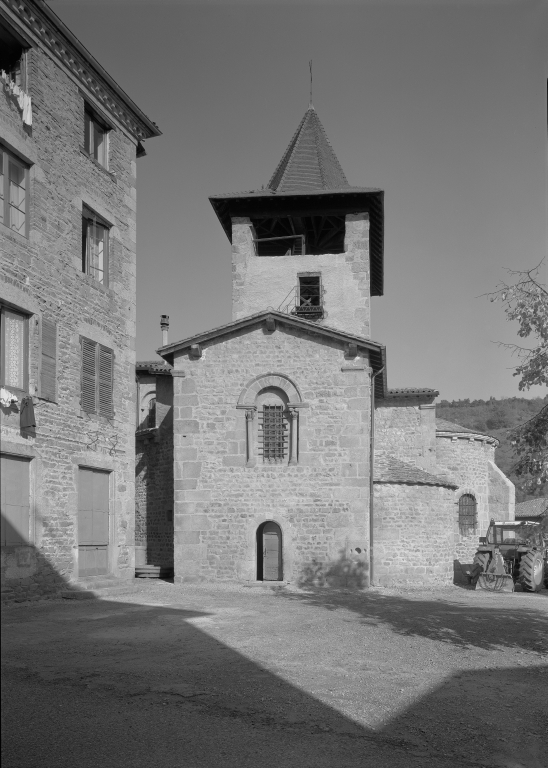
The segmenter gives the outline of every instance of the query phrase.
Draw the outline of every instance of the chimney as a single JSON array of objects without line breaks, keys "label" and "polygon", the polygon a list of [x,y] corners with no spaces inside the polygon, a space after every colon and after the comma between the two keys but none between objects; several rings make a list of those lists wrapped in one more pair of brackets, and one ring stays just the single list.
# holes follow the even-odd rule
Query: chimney
[{"label": "chimney", "polygon": [[161,324],[160,322],[162,333],[162,346],[166,346],[168,343],[169,315],[162,315],[161,318]]}]

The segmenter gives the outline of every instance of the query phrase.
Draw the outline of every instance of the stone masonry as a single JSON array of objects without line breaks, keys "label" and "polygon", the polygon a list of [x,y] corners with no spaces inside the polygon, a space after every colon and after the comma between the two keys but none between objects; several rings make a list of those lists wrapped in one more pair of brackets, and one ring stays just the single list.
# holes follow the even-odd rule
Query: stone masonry
[{"label": "stone masonry", "polygon": [[[365,568],[364,552],[367,546],[369,384],[368,368],[341,371],[345,362],[343,345],[312,337],[307,331],[289,331],[281,325],[271,334],[260,323],[206,347],[198,360],[186,352],[174,356],[175,472],[175,581],[234,579],[252,581],[257,578],[256,528],[263,522],[270,519],[281,525],[283,540],[283,579],[300,582],[309,564],[318,563],[327,573],[343,560]],[[235,407],[248,382],[267,373],[285,373],[302,394],[304,406],[298,409],[298,462],[294,465],[263,464],[260,460],[247,467],[245,411]]]},{"label": "stone masonry", "polygon": [[[0,95],[0,143],[29,167],[29,234],[27,238],[0,224],[0,300],[4,304],[28,315],[28,392],[33,398],[36,417],[35,430],[21,430],[18,407],[2,408],[2,453],[30,459],[31,517],[28,545],[2,548],[2,598],[17,601],[50,595],[78,576],[78,471],[80,467],[103,469],[110,473],[110,524],[109,569],[112,576],[129,579],[134,573],[134,417],[136,211],[136,152],[138,141],[159,132],[129,99],[121,97],[117,87],[98,73],[80,43],[57,25],[55,15],[43,4],[29,0],[19,3],[6,2],[6,23],[30,42],[23,59],[26,70],[26,89],[32,100],[32,126],[23,125],[17,104],[4,89]],[[114,415],[111,420],[81,410],[81,335],[114,350]],[[108,288],[82,271],[82,206],[88,206],[110,224],[110,271]],[[85,103],[104,114],[110,125],[108,171],[83,151]],[[54,321],[57,334],[56,401],[43,399],[40,382],[41,334],[43,320]]]}]

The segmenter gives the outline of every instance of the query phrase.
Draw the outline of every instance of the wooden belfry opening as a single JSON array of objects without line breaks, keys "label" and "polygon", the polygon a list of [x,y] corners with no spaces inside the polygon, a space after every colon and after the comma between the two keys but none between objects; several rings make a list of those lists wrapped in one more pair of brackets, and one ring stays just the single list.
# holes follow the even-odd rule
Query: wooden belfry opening
[{"label": "wooden belfry opening", "polygon": [[268,521],[257,528],[257,581],[281,581],[283,577],[282,546],[282,535],[280,526],[272,521]]}]

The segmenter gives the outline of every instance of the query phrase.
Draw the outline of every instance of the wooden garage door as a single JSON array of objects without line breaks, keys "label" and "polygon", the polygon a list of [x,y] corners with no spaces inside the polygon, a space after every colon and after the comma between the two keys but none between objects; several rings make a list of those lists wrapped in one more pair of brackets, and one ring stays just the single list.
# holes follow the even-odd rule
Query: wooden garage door
[{"label": "wooden garage door", "polygon": [[1,521],[1,546],[8,546],[29,544],[30,515],[29,474],[30,461],[24,458],[2,455],[0,459],[0,499]]},{"label": "wooden garage door", "polygon": [[78,541],[79,555],[79,576],[93,576],[106,574],[108,570],[109,520],[109,473],[104,471],[80,468],[79,473]]}]

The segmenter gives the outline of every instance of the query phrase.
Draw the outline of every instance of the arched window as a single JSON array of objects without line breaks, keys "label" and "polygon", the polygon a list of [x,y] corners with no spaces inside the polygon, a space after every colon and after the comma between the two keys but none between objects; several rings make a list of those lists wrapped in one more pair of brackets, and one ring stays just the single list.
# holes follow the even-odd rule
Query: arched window
[{"label": "arched window", "polygon": [[475,497],[471,494],[463,494],[459,499],[459,530],[461,535],[474,535],[476,528],[476,514],[477,506]]}]

